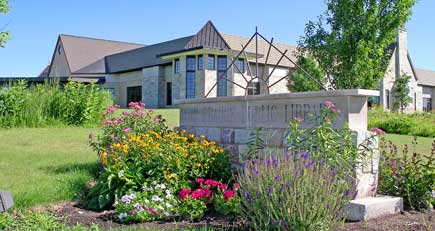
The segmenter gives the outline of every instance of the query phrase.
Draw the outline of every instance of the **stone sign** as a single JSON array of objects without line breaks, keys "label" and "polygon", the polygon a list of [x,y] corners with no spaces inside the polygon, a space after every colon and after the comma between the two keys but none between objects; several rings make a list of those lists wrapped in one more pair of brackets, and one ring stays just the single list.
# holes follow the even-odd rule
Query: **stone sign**
[{"label": "stone sign", "polygon": [[13,206],[13,202],[12,195],[10,192],[6,191],[0,191],[0,212],[2,212],[6,211]]},{"label": "stone sign", "polygon": [[[180,108],[180,128],[197,135],[206,135],[208,139],[213,140],[223,145],[235,155],[247,150],[247,142],[252,129],[260,128],[267,145],[285,150],[287,129],[291,120],[298,117],[303,119],[301,126],[306,128],[312,126],[310,118],[318,116],[326,100],[333,102],[340,111],[333,125],[336,128],[342,128],[347,125],[356,135],[355,145],[358,145],[371,135],[367,130],[367,100],[369,96],[379,96],[379,91],[356,89],[344,90],[263,95],[208,98],[202,99],[182,100],[176,101]],[[358,197],[365,197],[374,195],[377,185],[378,155],[374,155],[371,161],[363,169],[355,169],[359,180],[358,187]]]}]

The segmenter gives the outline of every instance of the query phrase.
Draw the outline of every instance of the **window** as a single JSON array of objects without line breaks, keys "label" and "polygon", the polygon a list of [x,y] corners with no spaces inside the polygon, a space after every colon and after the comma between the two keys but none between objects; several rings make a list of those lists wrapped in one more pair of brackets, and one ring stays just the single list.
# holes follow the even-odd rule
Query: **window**
[{"label": "window", "polygon": [[243,73],[245,72],[245,64],[244,59],[240,58],[239,58],[237,62],[237,66],[240,72]]},{"label": "window", "polygon": [[380,103],[380,97],[378,96],[372,96],[368,98],[368,107],[371,108],[376,105],[379,105]]},{"label": "window", "polygon": [[217,96],[227,96],[227,82],[226,77],[227,61],[227,57],[225,56],[218,56],[217,65],[217,70],[218,68],[217,75]]},{"label": "window", "polygon": [[198,64],[197,69],[199,70],[203,70],[203,55],[198,55],[198,62],[197,66]]},{"label": "window", "polygon": [[209,55],[207,61],[208,61],[207,65],[209,66],[207,66],[209,70],[215,70],[215,57],[213,55]]},{"label": "window", "polygon": [[433,99],[429,98],[424,97],[423,100],[423,111],[427,112],[431,112],[432,110],[432,100]]},{"label": "window", "polygon": [[131,102],[140,102],[142,99],[142,86],[133,86],[131,87],[127,87],[127,104]]},{"label": "window", "polygon": [[60,44],[57,51],[58,51],[58,54],[61,54],[62,52],[62,46]]},{"label": "window", "polygon": [[248,95],[259,95],[260,93],[260,83],[258,82],[250,82],[248,86]]},{"label": "window", "polygon": [[385,103],[386,105],[385,104],[386,108],[386,109],[390,109],[390,92],[391,91],[387,90],[385,92],[386,101]]},{"label": "window", "polygon": [[186,61],[186,98],[190,99],[191,98],[195,98],[195,57],[193,56],[187,56]]},{"label": "window", "polygon": [[171,82],[167,82],[166,85],[166,105],[172,105],[172,84]]},{"label": "window", "polygon": [[179,59],[175,59],[174,62],[174,73],[178,74],[179,72],[180,74],[180,61]]},{"label": "window", "polygon": [[414,93],[414,111],[418,110],[417,109],[417,95],[418,94]]}]

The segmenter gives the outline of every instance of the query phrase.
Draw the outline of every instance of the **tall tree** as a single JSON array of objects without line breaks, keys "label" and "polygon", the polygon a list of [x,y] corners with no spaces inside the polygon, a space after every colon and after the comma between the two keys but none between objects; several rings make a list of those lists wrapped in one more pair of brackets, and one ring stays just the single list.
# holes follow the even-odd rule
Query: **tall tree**
[{"label": "tall tree", "polygon": [[287,88],[292,92],[316,91],[319,91],[323,89],[322,86],[325,86],[325,72],[322,70],[320,68],[315,61],[310,55],[298,55],[297,65],[300,67],[308,73],[309,73],[309,76],[303,71],[299,69],[294,72],[289,78]]},{"label": "tall tree", "polygon": [[402,75],[400,78],[396,79],[395,83],[392,90],[393,90],[393,109],[397,111],[398,110],[403,111],[412,101],[412,97],[409,96],[410,91],[409,86],[409,82],[411,77],[407,75]]},{"label": "tall tree", "polygon": [[389,62],[389,55],[385,52],[390,45],[396,41],[398,29],[407,22],[412,12],[412,8],[417,0],[326,0],[327,8],[326,12],[318,18],[317,22],[309,21],[306,26],[305,33],[297,44],[300,51],[308,53],[314,57],[321,69],[325,71],[328,81],[332,88],[338,89],[361,88],[373,89],[377,87],[380,78],[382,78]]},{"label": "tall tree", "polygon": [[[10,39],[10,35],[8,31],[0,31],[0,47],[4,47],[5,43]],[[1,13],[5,14],[9,12],[10,8],[10,5],[8,4],[8,0],[0,0],[0,13]]]}]

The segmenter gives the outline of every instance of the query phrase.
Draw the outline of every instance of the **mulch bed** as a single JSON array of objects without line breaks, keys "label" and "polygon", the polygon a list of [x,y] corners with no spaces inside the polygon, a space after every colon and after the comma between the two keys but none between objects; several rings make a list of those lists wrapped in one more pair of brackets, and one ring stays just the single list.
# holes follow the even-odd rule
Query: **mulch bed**
[{"label": "mulch bed", "polygon": [[[88,226],[95,224],[103,228],[144,228],[154,230],[171,230],[190,227],[189,228],[205,226],[214,227],[222,227],[229,229],[239,227],[243,227],[243,224],[228,217],[220,216],[206,216],[202,219],[196,222],[181,221],[179,222],[150,222],[138,224],[122,224],[113,219],[114,211],[108,211],[98,212],[86,210],[78,207],[72,203],[68,203],[55,206],[51,209],[53,213],[61,217],[65,217],[70,225],[74,225],[78,223]],[[362,222],[350,222],[346,223],[344,228],[339,231],[358,231],[362,230],[367,231],[401,231],[408,230],[412,231],[423,230],[435,230],[435,211],[432,211],[423,213],[410,211],[395,215],[393,215]]]}]

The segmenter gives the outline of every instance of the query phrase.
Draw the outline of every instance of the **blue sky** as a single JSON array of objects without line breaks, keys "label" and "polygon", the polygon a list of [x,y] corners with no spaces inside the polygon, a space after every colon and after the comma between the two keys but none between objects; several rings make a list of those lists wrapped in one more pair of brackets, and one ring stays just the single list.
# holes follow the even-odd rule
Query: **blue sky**
[{"label": "blue sky", "polygon": [[[14,9],[7,15],[0,15],[0,29],[7,28],[12,34],[12,40],[0,52],[0,76],[36,76],[50,61],[58,34],[69,34],[147,44],[151,44],[196,33],[207,20],[212,20],[220,32],[250,36],[258,25],[260,32],[267,37],[274,37],[276,41],[294,44],[303,33],[305,24],[309,19],[313,20],[325,10],[324,0],[270,0],[266,1],[230,0],[210,1],[188,0],[181,1],[105,0],[85,0],[63,1],[33,0],[27,1],[9,0]],[[408,48],[416,67],[435,70],[435,47],[434,43],[435,33],[435,0],[420,0],[414,8],[414,13],[408,25]]]}]

